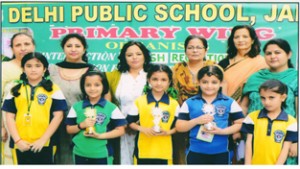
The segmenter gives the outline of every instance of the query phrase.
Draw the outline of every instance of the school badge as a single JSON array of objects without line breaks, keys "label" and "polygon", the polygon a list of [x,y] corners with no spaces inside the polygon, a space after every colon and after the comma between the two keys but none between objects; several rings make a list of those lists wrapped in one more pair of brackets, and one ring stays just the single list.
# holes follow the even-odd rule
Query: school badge
[{"label": "school badge", "polygon": [[225,106],[217,106],[216,109],[216,114],[219,116],[223,116],[225,114],[226,108]]},{"label": "school badge", "polygon": [[102,125],[104,122],[107,116],[106,115],[102,113],[98,113],[96,119],[96,123],[100,125]]},{"label": "school badge", "polygon": [[38,100],[38,104],[43,105],[44,105],[48,97],[46,96],[48,95],[42,94],[38,94],[37,97]]},{"label": "school badge", "polygon": [[167,123],[168,122],[170,117],[170,113],[168,111],[164,111],[162,114],[162,121],[163,123]]},{"label": "school badge", "polygon": [[282,130],[276,130],[274,133],[274,141],[277,143],[281,143],[281,142],[283,139],[285,134],[284,133]]}]

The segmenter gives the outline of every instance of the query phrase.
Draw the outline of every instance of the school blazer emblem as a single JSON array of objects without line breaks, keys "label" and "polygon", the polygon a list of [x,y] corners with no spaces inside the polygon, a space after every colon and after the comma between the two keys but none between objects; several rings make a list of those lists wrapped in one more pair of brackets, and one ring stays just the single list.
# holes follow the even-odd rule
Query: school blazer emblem
[{"label": "school blazer emblem", "polygon": [[277,143],[281,143],[281,142],[283,139],[285,134],[284,133],[282,130],[276,130],[274,133],[274,141]]},{"label": "school blazer emblem", "polygon": [[48,97],[46,96],[48,95],[42,94],[38,94],[37,97],[38,100],[38,104],[43,105],[44,105]]},{"label": "school blazer emblem", "polygon": [[96,119],[96,124],[102,125],[107,117],[105,114],[100,112],[100,113],[97,114]]}]

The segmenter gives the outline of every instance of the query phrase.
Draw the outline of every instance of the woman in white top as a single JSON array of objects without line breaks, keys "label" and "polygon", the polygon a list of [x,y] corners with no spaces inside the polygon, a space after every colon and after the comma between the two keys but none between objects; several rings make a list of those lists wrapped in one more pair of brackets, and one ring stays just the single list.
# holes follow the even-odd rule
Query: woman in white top
[{"label": "woman in white top", "polygon": [[[143,94],[143,89],[146,83],[146,69],[150,63],[151,59],[150,52],[141,42],[129,41],[123,47],[118,58],[119,62],[117,66],[117,70],[110,72],[106,72],[107,77],[112,98],[112,102],[113,102],[120,107],[122,113],[126,116],[132,107],[135,99]],[[121,137],[120,144],[118,140],[114,140],[114,164],[133,164],[133,156],[135,133],[128,127],[125,135]]]}]

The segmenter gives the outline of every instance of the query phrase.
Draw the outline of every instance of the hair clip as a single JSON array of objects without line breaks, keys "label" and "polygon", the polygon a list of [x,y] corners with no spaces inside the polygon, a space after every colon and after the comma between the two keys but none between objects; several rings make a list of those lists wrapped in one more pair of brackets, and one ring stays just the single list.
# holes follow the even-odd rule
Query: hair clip
[{"label": "hair clip", "polygon": [[43,78],[46,80],[51,80],[50,75],[47,76]]},{"label": "hair clip", "polygon": [[24,81],[22,80],[15,80],[14,82],[18,84],[23,84]]}]

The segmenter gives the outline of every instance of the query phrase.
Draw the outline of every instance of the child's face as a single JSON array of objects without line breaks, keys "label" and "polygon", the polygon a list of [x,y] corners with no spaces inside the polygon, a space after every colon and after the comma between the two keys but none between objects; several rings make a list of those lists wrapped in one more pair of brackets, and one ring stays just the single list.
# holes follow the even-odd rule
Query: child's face
[{"label": "child's face", "polygon": [[221,82],[217,77],[213,75],[209,76],[205,74],[203,77],[203,78],[198,81],[199,83],[200,88],[203,96],[216,96],[221,86]]},{"label": "child's face", "polygon": [[86,94],[87,94],[90,100],[93,99],[100,99],[101,97],[102,92],[103,90],[103,86],[101,77],[97,75],[91,75],[93,76],[88,76],[86,77],[84,86]]},{"label": "child's face", "polygon": [[45,71],[47,71],[46,70],[43,64],[38,59],[34,58],[29,60],[25,63],[24,68],[25,69],[23,69],[28,79],[29,83],[33,84],[36,83],[36,84],[40,82],[41,81]]},{"label": "child's face", "polygon": [[170,81],[166,72],[154,72],[150,78],[149,80],[148,78],[148,83],[150,84],[152,88],[152,92],[161,93],[165,92],[169,87],[170,83]]},{"label": "child's face", "polygon": [[281,106],[283,102],[284,102],[286,98],[286,94],[281,94],[271,91],[273,90],[267,89],[263,89],[260,91],[260,95],[261,101],[266,110],[270,112],[276,112],[281,111]]}]

